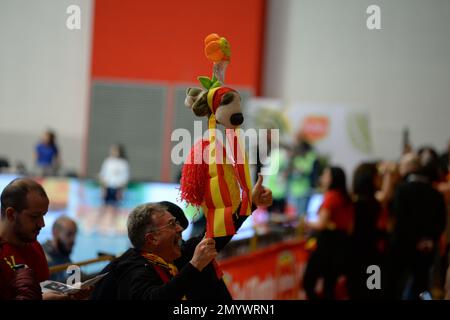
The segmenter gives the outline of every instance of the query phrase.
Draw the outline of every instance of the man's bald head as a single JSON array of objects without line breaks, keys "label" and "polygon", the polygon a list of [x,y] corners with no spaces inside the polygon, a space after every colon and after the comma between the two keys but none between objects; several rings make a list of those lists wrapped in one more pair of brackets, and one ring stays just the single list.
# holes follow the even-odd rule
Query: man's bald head
[{"label": "man's bald head", "polygon": [[62,216],[56,219],[52,227],[53,238],[55,243],[57,246],[58,250],[62,253],[69,255],[72,251],[75,242],[77,230],[77,225],[75,221],[70,218],[66,216]]},{"label": "man's bald head", "polygon": [[31,179],[25,178],[17,178],[10,182],[4,189],[1,195],[1,217],[4,218],[6,209],[9,207],[13,208],[19,212],[27,208],[27,195],[31,192],[36,192],[40,196],[48,200],[48,197],[44,189],[40,184],[35,181]]},{"label": "man's bald head", "polygon": [[70,218],[66,216],[62,216],[58,218],[57,218],[54,223],[52,227],[52,232],[56,232],[67,229],[71,228],[72,229],[77,230],[77,225],[75,221]]}]

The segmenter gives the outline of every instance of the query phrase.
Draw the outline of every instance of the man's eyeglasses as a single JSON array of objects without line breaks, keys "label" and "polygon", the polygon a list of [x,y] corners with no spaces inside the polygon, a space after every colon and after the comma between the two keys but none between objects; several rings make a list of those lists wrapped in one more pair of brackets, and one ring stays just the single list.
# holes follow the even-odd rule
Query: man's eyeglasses
[{"label": "man's eyeglasses", "polygon": [[172,229],[176,229],[177,226],[180,226],[180,222],[178,220],[174,219],[171,219],[169,223],[156,229],[153,229],[149,232],[153,232],[161,230],[167,227],[171,227]]}]

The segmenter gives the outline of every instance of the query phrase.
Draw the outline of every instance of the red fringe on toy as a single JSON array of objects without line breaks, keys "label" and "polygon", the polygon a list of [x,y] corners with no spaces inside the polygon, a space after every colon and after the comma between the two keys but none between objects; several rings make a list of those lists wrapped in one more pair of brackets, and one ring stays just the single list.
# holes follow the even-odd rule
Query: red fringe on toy
[{"label": "red fringe on toy", "polygon": [[190,151],[187,159],[189,160],[183,165],[180,185],[181,199],[194,206],[200,206],[203,202],[206,185],[208,179],[209,171],[208,165],[203,158],[203,151],[209,146],[209,141],[204,139],[196,143]]}]

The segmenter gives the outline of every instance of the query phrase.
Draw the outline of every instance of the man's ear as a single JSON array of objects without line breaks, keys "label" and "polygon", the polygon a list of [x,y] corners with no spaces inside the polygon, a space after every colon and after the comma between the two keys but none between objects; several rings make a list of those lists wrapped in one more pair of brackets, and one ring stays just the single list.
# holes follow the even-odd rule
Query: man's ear
[{"label": "man's ear", "polygon": [[7,207],[5,211],[6,217],[8,221],[14,221],[16,218],[14,213],[17,211],[12,207]]},{"label": "man's ear", "polygon": [[145,235],[145,240],[147,244],[151,244],[153,245],[157,240],[154,234],[155,233],[150,232]]}]

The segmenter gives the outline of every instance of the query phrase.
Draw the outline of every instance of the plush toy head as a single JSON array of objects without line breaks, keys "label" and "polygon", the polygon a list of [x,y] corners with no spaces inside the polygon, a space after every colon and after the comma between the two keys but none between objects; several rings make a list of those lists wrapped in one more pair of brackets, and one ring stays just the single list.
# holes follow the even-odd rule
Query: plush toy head
[{"label": "plush toy head", "polygon": [[241,108],[241,98],[238,92],[228,87],[217,87],[205,91],[199,88],[188,88],[186,94],[185,105],[193,110],[194,114],[201,117],[205,116],[209,118],[213,113],[217,123],[221,124],[228,129],[234,129],[239,127],[243,123],[244,119]]},{"label": "plush toy head", "polygon": [[185,105],[193,110],[194,114],[198,116],[205,116],[209,118],[214,115],[215,122],[221,124],[227,129],[236,129],[243,123],[244,119],[241,109],[241,98],[238,92],[230,88],[224,86],[225,71],[231,57],[231,51],[229,43],[225,38],[214,33],[207,36],[204,41],[205,45],[204,51],[207,58],[214,63],[213,74],[212,79],[203,76],[198,78],[204,89],[196,88],[189,88],[186,94]]}]

